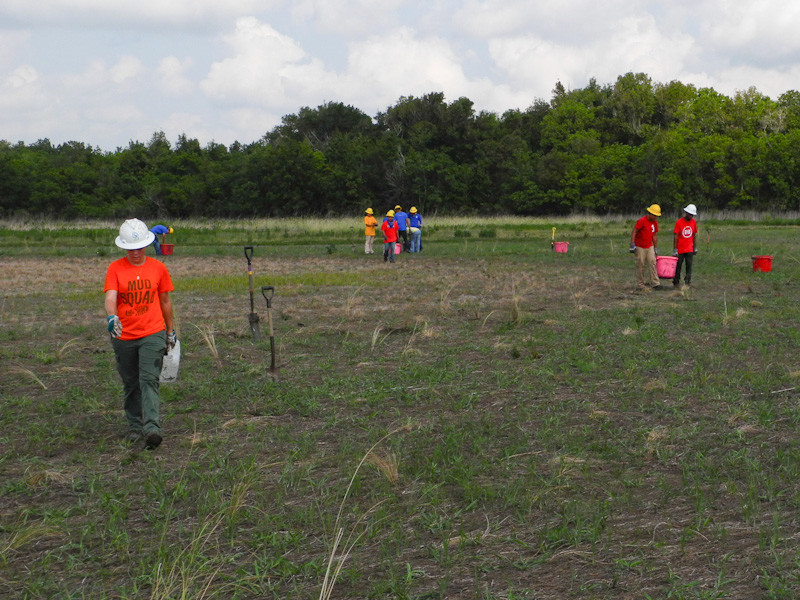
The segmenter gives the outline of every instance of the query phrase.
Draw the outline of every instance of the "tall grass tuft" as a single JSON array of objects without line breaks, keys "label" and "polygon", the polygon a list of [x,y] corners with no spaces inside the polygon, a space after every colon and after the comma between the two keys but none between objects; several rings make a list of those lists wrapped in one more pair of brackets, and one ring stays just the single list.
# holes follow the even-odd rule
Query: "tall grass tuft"
[{"label": "tall grass tuft", "polygon": [[29,378],[41,386],[44,390],[48,389],[41,379],[31,370],[23,367],[18,366],[14,366],[9,368],[10,373],[22,375]]},{"label": "tall grass tuft", "polygon": [[57,356],[59,360],[63,359],[66,355],[69,350],[74,348],[79,338],[72,338],[57,347]]},{"label": "tall grass tuft", "polygon": [[371,340],[370,352],[374,352],[376,347],[384,342],[389,336],[392,333],[390,332],[386,334],[381,337],[383,330],[383,326],[379,325],[374,328],[372,335]]},{"label": "tall grass tuft", "polygon": [[221,362],[216,342],[213,326],[200,326],[193,324],[194,327],[199,331],[210,351],[217,365],[220,366]]},{"label": "tall grass tuft", "polygon": [[11,555],[17,550],[31,543],[60,534],[59,530],[51,526],[43,524],[31,524],[20,527],[11,535],[9,539],[0,545],[0,565],[6,565]]},{"label": "tall grass tuft", "polygon": [[397,433],[411,431],[411,426],[407,425],[389,432],[372,445],[361,459],[352,475],[341,502],[334,524],[334,536],[328,558],[326,570],[319,596],[319,600],[330,600],[336,582],[347,559],[355,546],[366,532],[366,527],[358,534],[359,527],[385,500],[375,504],[366,511],[355,523],[345,539],[345,529],[343,525],[343,516],[345,507],[356,477],[365,462],[378,461],[390,470],[389,475],[379,466],[388,478],[391,474],[391,462],[396,469],[396,460],[387,459],[388,455],[384,454],[382,458],[376,458],[375,449],[386,440]]}]

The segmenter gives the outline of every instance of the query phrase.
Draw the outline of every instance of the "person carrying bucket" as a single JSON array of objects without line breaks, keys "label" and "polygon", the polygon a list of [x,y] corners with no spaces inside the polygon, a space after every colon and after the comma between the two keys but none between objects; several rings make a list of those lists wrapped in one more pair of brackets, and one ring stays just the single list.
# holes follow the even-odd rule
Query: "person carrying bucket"
[{"label": "person carrying bucket", "polygon": [[163,236],[166,234],[170,234],[174,233],[174,229],[172,227],[159,224],[149,229],[153,233],[155,237],[152,244],[154,247],[157,255],[162,255],[161,243],[159,240],[159,235]]},{"label": "person carrying bucket", "polygon": [[630,252],[634,253],[637,273],[637,285],[640,290],[646,288],[644,273],[646,266],[651,287],[656,290],[662,289],[658,277],[656,265],[658,224],[657,220],[661,215],[661,210],[659,204],[653,204],[646,209],[646,214],[637,221],[631,233]]},{"label": "person carrying bucket", "polygon": [[378,223],[373,213],[374,212],[372,208],[367,208],[365,212],[364,222],[365,226],[365,254],[374,254],[373,245],[376,229]]},{"label": "person carrying bucket", "polygon": [[126,251],[127,255],[109,264],[104,285],[107,329],[115,355],[117,370],[123,382],[124,396],[124,409],[129,429],[125,442],[134,443],[144,439],[146,449],[155,449],[163,441],[159,412],[160,402],[159,381],[164,357],[168,350],[177,344],[172,303],[169,293],[175,289],[165,263],[146,256],[144,251],[153,241],[154,235],[140,219],[128,219],[121,225],[114,245]]},{"label": "person carrying bucket", "polygon": [[697,224],[695,218],[697,211],[695,204],[690,204],[685,207],[683,216],[677,220],[674,228],[673,249],[673,255],[678,258],[675,274],[672,282],[674,287],[678,287],[680,283],[680,277],[682,265],[685,264],[685,275],[684,280],[686,287],[690,286],[692,273],[693,258],[697,251],[696,237],[697,235]]},{"label": "person carrying bucket", "polygon": [[386,218],[380,226],[384,236],[384,249],[383,256],[384,262],[388,261],[393,263],[395,259],[396,244],[398,240],[399,225],[395,219],[395,213],[393,210],[389,210],[386,214]]}]

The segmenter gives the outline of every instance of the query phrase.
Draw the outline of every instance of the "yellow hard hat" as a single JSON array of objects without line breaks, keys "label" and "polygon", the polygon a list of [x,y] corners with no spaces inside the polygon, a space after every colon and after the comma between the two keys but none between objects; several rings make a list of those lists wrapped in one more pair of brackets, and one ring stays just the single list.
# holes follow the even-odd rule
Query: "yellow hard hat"
[{"label": "yellow hard hat", "polygon": [[414,207],[412,206],[409,211],[411,213],[416,213],[417,211],[416,207]]},{"label": "yellow hard hat", "polygon": [[395,216],[395,212],[393,210],[389,210],[386,214],[387,217],[393,217]]},{"label": "yellow hard hat", "polygon": [[174,233],[174,229],[172,227],[168,227],[168,232],[166,233],[170,234]]},{"label": "yellow hard hat", "polygon": [[661,209],[659,205],[658,204],[654,204],[652,205],[645,210],[651,214],[660,217],[661,215]]},{"label": "yellow hard hat", "polygon": [[367,208],[365,212],[366,212],[366,214],[372,215],[373,213],[373,209],[371,208]]},{"label": "yellow hard hat", "polygon": [[399,211],[403,209],[402,208],[400,205],[396,205],[394,208],[395,211]]}]

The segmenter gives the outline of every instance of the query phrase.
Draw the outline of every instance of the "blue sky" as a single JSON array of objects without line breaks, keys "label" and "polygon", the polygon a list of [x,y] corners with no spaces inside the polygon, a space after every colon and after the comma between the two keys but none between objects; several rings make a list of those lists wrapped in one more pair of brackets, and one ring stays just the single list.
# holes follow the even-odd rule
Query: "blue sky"
[{"label": "blue sky", "polygon": [[538,99],[549,100],[556,80],[571,88],[584,87],[592,76],[603,85],[630,71],[647,73],[656,83],[678,80],[731,95],[751,87],[772,98],[800,86],[800,4],[768,0],[684,0],[662,1],[632,0],[483,0],[410,2],[399,0],[58,0],[4,0],[0,5],[0,140],[29,143],[46,137],[56,144],[76,140],[110,151],[134,141],[147,141],[155,131],[164,131],[172,142],[182,133],[203,143],[254,142],[279,123],[282,116],[334,100],[353,105],[373,117],[405,96],[443,91],[448,102],[466,95],[478,109],[496,112],[526,108]]}]

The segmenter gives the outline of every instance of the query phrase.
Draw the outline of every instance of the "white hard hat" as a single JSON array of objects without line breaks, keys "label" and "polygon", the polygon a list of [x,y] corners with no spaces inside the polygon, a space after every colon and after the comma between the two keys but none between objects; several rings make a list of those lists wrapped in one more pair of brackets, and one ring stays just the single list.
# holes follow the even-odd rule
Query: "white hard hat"
[{"label": "white hard hat", "polygon": [[116,246],[128,250],[134,250],[144,248],[151,244],[155,238],[155,234],[149,231],[145,223],[138,219],[128,219],[120,226],[119,235],[115,240]]},{"label": "white hard hat", "polygon": [[688,204],[684,209],[684,211],[694,216],[697,214],[697,209],[695,205],[693,204]]}]

